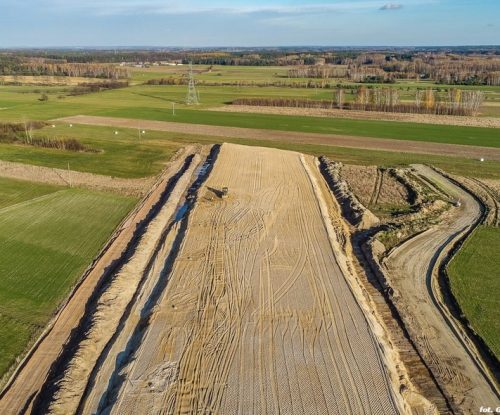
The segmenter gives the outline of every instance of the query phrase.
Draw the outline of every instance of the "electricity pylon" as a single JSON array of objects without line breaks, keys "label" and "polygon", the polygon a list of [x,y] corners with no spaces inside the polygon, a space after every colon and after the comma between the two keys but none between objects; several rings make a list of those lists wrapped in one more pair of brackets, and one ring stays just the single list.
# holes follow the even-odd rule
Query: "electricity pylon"
[{"label": "electricity pylon", "polygon": [[188,91],[186,100],[186,104],[189,105],[198,105],[199,103],[199,98],[195,85],[194,75],[193,72],[192,64],[190,61],[189,76]]}]

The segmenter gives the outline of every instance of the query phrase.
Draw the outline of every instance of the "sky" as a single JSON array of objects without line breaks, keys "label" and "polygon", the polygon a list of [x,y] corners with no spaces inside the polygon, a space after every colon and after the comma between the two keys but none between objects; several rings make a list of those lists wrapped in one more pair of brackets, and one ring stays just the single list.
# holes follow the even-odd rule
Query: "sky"
[{"label": "sky", "polygon": [[186,47],[235,46],[409,46],[500,45],[500,0],[309,0],[209,0],[0,0],[0,48],[25,47],[143,46]]}]

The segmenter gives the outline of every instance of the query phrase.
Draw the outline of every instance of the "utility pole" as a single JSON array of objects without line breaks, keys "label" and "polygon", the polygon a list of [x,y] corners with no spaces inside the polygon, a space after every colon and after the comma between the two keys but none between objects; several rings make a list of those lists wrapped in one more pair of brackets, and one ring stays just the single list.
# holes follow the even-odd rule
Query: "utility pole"
[{"label": "utility pole", "polygon": [[198,105],[199,103],[199,97],[196,90],[194,76],[193,71],[192,62],[190,62],[189,74],[188,91],[186,100],[186,104],[189,105]]},{"label": "utility pole", "polygon": [[68,176],[69,186],[71,189],[72,185],[71,174],[70,168],[70,164],[68,161]]}]

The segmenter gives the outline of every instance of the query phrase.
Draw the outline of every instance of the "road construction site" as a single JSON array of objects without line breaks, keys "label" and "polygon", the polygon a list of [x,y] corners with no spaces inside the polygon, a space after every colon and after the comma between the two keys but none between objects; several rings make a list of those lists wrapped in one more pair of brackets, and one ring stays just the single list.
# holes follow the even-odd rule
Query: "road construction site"
[{"label": "road construction site", "polygon": [[[481,404],[495,405],[499,398],[496,380],[468,335],[447,309],[446,300],[441,297],[436,271],[455,242],[479,223],[482,208],[476,198],[437,171],[423,166],[414,166],[412,174],[448,201],[447,209],[439,209],[440,222],[373,259],[382,275],[376,283],[369,280],[353,243],[355,234],[382,223],[364,207],[397,199],[398,209],[415,196],[398,173],[374,170],[373,191],[354,203],[343,200],[355,196],[334,187],[343,177],[328,174],[316,158],[291,151],[226,144],[211,147],[188,147],[169,164],[140,204],[117,231],[0,394],[0,413],[103,414],[170,414],[174,413],[267,414],[399,414],[473,413]],[[356,221],[349,220],[346,209],[356,210]]]}]

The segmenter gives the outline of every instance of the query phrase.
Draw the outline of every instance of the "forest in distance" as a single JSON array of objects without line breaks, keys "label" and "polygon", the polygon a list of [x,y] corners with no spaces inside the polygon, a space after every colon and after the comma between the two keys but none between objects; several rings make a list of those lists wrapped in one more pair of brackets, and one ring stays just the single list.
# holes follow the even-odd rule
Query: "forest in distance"
[{"label": "forest in distance", "polygon": [[95,49],[81,50],[56,49],[52,50],[0,50],[0,75],[63,76],[77,76],[112,79],[127,78],[129,74],[126,65],[131,64],[143,67],[181,64],[243,66],[291,66],[287,74],[288,78],[344,79],[354,82],[369,83],[393,83],[397,80],[433,80],[437,83],[456,85],[500,85],[500,48],[492,46],[472,48],[413,48],[315,49],[287,48],[239,49],[156,49],[134,50],[121,49],[99,50]]}]

